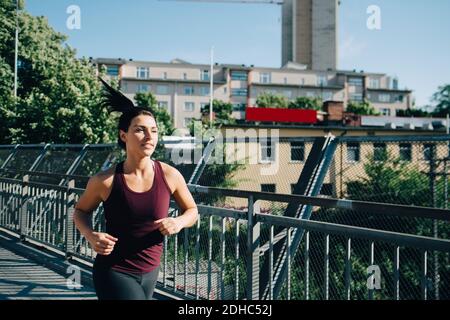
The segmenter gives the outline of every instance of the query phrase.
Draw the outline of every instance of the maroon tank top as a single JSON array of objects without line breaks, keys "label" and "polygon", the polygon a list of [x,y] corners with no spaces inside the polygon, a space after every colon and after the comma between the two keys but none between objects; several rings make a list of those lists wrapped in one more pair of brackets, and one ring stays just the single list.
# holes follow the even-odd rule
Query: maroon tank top
[{"label": "maroon tank top", "polygon": [[111,193],[103,204],[106,223],[106,232],[118,239],[112,253],[108,256],[97,254],[95,263],[103,266],[110,267],[117,271],[143,274],[151,271],[159,265],[163,247],[163,237],[154,221],[168,216],[168,212],[171,193],[159,161],[154,160],[154,179],[151,188],[144,192],[136,192],[127,187],[123,172],[123,162],[118,163],[115,171]]}]

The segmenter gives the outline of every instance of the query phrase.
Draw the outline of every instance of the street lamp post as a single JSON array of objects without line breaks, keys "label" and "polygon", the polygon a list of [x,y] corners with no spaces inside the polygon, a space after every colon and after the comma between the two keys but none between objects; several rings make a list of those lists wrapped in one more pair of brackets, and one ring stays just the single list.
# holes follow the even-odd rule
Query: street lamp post
[{"label": "street lamp post", "polygon": [[214,47],[211,47],[211,54],[210,73],[210,108],[209,112],[210,128],[212,128],[213,114],[213,61]]},{"label": "street lamp post", "polygon": [[18,60],[18,30],[19,32],[18,18],[19,0],[16,0],[16,20],[15,39],[15,57],[14,76],[14,98],[17,98],[17,80]]}]

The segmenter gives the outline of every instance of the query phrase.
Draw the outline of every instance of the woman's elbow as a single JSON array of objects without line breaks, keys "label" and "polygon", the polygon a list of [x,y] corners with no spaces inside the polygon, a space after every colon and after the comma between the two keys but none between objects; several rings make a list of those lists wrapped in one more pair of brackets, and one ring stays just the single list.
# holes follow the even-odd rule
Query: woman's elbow
[{"label": "woman's elbow", "polygon": [[193,224],[194,223],[196,223],[200,218],[200,217],[197,207],[195,207],[194,214]]}]

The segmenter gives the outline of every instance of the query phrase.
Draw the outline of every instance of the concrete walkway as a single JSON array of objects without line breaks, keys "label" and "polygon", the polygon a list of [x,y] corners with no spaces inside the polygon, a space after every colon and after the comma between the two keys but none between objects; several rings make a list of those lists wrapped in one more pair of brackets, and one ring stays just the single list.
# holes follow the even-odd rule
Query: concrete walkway
[{"label": "concrete walkway", "polygon": [[[40,244],[19,241],[16,235],[11,235],[0,228],[0,300],[98,300],[93,287],[91,266],[66,260],[61,254],[55,254],[47,247],[43,248]],[[183,300],[186,298],[182,294],[174,292],[157,284],[153,297],[156,300]],[[75,268],[79,268],[81,287],[77,289],[70,287]]]},{"label": "concrete walkway", "polygon": [[65,276],[54,271],[22,255],[15,250],[11,251],[11,240],[0,237],[0,300],[18,299],[23,300],[41,300],[45,299],[58,300],[65,300],[69,299],[74,300],[97,299],[94,291],[91,287],[83,286],[78,289],[72,289],[67,285],[68,277],[74,273],[69,273]]}]

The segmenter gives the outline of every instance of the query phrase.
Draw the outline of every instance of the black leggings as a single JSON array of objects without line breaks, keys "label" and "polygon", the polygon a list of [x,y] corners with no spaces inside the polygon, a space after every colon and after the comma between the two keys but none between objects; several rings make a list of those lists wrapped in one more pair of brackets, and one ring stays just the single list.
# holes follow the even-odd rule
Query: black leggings
[{"label": "black leggings", "polygon": [[99,267],[94,264],[93,275],[93,280],[97,296],[99,300],[152,300],[154,289],[158,278],[159,266],[150,272],[141,275],[139,274],[133,274],[116,271],[110,268]]}]

